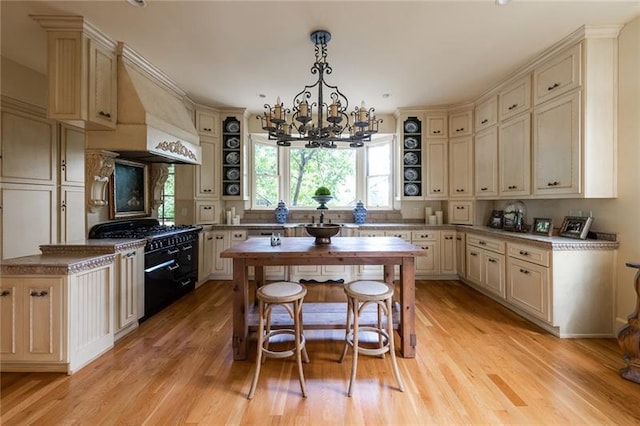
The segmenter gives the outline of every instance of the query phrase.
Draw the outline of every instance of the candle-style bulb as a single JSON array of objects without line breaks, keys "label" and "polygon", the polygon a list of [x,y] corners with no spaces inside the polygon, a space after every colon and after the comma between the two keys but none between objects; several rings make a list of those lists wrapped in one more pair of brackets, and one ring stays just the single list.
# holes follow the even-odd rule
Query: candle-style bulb
[{"label": "candle-style bulb", "polygon": [[364,99],[361,103],[360,109],[364,109],[362,110],[366,109],[366,108],[365,104]]},{"label": "candle-style bulb", "polygon": [[280,105],[281,104],[281,100],[279,96],[278,95],[276,102],[277,105]]}]

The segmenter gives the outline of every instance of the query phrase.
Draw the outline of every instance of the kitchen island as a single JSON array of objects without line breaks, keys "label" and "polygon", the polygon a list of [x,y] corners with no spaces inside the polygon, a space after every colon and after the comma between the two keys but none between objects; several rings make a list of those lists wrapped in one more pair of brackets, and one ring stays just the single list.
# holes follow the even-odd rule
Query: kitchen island
[{"label": "kitchen island", "polygon": [[[423,255],[423,250],[397,237],[333,237],[330,244],[314,244],[314,238],[300,237],[292,238],[286,237],[281,239],[281,245],[272,246],[269,238],[251,238],[232,246],[221,253],[221,257],[233,259],[233,284],[234,295],[233,318],[233,342],[234,360],[246,360],[247,354],[250,309],[248,267],[255,266],[256,285],[264,284],[264,267],[276,265],[382,265],[384,269],[384,280],[393,286],[394,266],[399,264],[400,276],[400,318],[399,331],[401,340],[400,347],[402,356],[409,358],[415,357],[415,257]],[[333,328],[334,324],[327,324],[327,328]],[[344,317],[346,322],[346,302]]]}]

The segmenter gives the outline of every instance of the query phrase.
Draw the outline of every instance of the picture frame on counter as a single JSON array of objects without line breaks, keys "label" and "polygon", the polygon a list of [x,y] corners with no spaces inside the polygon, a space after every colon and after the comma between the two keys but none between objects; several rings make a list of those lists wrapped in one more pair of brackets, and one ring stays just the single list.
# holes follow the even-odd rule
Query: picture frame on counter
[{"label": "picture frame on counter", "polygon": [[142,217],[149,216],[149,185],[148,166],[144,164],[126,160],[116,159],[113,175],[109,182],[110,190],[110,198],[109,203],[110,209],[110,219]]},{"label": "picture frame on counter", "polygon": [[573,238],[578,239],[586,239],[590,229],[594,217],[588,217],[566,216],[560,229],[559,235],[563,237]]},{"label": "picture frame on counter", "polygon": [[491,228],[502,229],[504,225],[504,212],[501,210],[493,210],[489,219],[487,226]]},{"label": "picture frame on counter", "polygon": [[553,231],[553,223],[552,219],[548,218],[534,218],[531,233],[538,235],[551,236]]}]

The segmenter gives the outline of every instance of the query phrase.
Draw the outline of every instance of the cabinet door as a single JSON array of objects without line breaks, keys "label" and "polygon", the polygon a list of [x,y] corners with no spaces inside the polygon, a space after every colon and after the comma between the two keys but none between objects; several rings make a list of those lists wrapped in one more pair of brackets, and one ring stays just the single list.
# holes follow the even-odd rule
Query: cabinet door
[{"label": "cabinet door", "polygon": [[137,273],[138,262],[136,249],[127,252],[119,254],[119,272],[116,303],[118,307],[117,323],[116,331],[123,328],[137,320],[137,295],[136,291]]},{"label": "cabinet door", "polygon": [[474,148],[475,152],[475,195],[478,197],[496,197],[498,194],[498,131],[497,126],[494,126],[476,135]]},{"label": "cabinet door", "polygon": [[208,280],[212,272],[215,253],[214,244],[214,231],[207,231],[202,234],[204,238],[203,245],[203,267],[201,271],[199,271],[199,280],[204,281]]},{"label": "cabinet door", "polygon": [[62,123],[60,126],[60,185],[69,186],[80,186],[84,187],[85,179],[85,135],[82,129],[71,126]]},{"label": "cabinet door", "polygon": [[1,120],[2,124],[0,141],[2,150],[0,160],[2,164],[2,182],[27,183],[46,185],[54,185],[57,181],[57,139],[55,123],[32,114],[25,114],[14,110],[3,101],[2,103]]},{"label": "cabinet door", "polygon": [[441,241],[440,274],[456,274],[456,231],[441,231]]},{"label": "cabinet door", "polygon": [[88,110],[89,120],[97,124],[110,128],[115,129],[117,118],[117,64],[115,52],[104,48],[94,41],[90,39],[89,68],[89,101]]},{"label": "cabinet door", "polygon": [[414,244],[426,251],[426,255],[418,256],[415,259],[415,263],[416,275],[438,275],[440,272],[440,264],[439,241],[417,241],[412,244]]},{"label": "cabinet door", "polygon": [[196,127],[199,133],[204,136],[219,136],[219,123],[220,121],[219,114],[214,111],[206,109],[198,108],[196,110]]},{"label": "cabinet door", "polygon": [[230,273],[230,259],[224,259],[220,257],[220,253],[229,247],[230,247],[229,234],[227,231],[213,231],[213,246],[214,252],[212,270],[212,275],[223,276],[228,276]]},{"label": "cabinet door", "polygon": [[21,356],[23,351],[22,319],[22,296],[20,280],[11,278],[5,279],[0,280],[0,355],[4,360],[15,359]]},{"label": "cabinet door", "polygon": [[582,43],[577,45],[556,56],[544,63],[534,70],[534,92],[535,104],[537,105],[580,86],[581,82],[581,55]]},{"label": "cabinet door", "polygon": [[447,143],[447,139],[428,139],[426,152],[427,158],[427,168],[426,172],[427,178],[427,198],[446,198],[448,185]]},{"label": "cabinet door", "polygon": [[471,135],[472,131],[472,117],[473,113],[472,110],[449,114],[449,133],[450,137],[454,137],[461,136]]},{"label": "cabinet door", "polygon": [[568,96],[564,96],[539,107],[534,112],[534,138],[533,145],[534,167],[534,195],[577,194],[581,193],[580,182],[580,92],[574,92]]},{"label": "cabinet door", "polygon": [[499,153],[500,195],[507,197],[525,195],[530,195],[530,114],[527,113],[501,124],[499,131]]},{"label": "cabinet door", "polygon": [[456,239],[455,243],[456,249],[456,262],[457,274],[462,277],[466,277],[466,234],[462,232],[456,232]]},{"label": "cabinet door", "polygon": [[507,300],[522,309],[540,319],[551,322],[550,295],[550,275],[549,268],[533,264],[509,257],[508,262],[508,285]]},{"label": "cabinet door", "polygon": [[501,254],[496,254],[485,250],[483,254],[484,267],[483,286],[495,294],[502,298],[506,298],[505,289],[505,256]]},{"label": "cabinet door", "polygon": [[456,224],[462,224],[473,225],[474,221],[474,214],[473,209],[474,203],[471,201],[450,201],[449,204],[448,218],[449,223]]},{"label": "cabinet door", "polygon": [[449,180],[450,184],[449,197],[469,197],[473,195],[473,187],[472,183],[473,177],[473,146],[471,137],[450,139],[449,144]]},{"label": "cabinet door", "polygon": [[426,130],[426,138],[447,138],[447,114],[442,114],[427,114],[426,121],[427,125]]},{"label": "cabinet door", "polygon": [[[384,279],[383,269],[382,265],[358,265],[358,277],[365,279]],[[385,231],[359,231],[359,236],[364,237],[370,237],[385,236]]]},{"label": "cabinet door", "polygon": [[60,229],[59,241],[63,242],[82,241],[86,239],[85,224],[85,195],[84,188],[80,187],[60,187]]},{"label": "cabinet door", "polygon": [[466,254],[467,252],[466,263],[466,278],[476,284],[481,285],[483,281],[484,272],[484,268],[482,254],[482,250],[472,246],[467,245]]},{"label": "cabinet door", "polygon": [[475,132],[487,128],[497,123],[498,111],[498,100],[497,96],[492,96],[486,100],[476,106],[475,111]]},{"label": "cabinet door", "polygon": [[202,165],[196,166],[197,170],[196,175],[196,197],[207,199],[218,199],[218,191],[217,191],[219,179],[217,179],[217,172],[220,168],[219,164],[219,143],[217,140],[201,138],[200,144],[202,151]]},{"label": "cabinet door", "polygon": [[505,120],[516,115],[529,110],[531,103],[531,80],[530,76],[526,76],[526,77],[513,83],[502,90],[499,95],[499,112],[500,120]]},{"label": "cabinet door", "polygon": [[3,184],[0,188],[2,223],[2,258],[5,259],[36,254],[40,254],[39,245],[50,244],[57,242],[57,192],[55,186],[39,185],[29,185]]},{"label": "cabinet door", "polygon": [[209,224],[218,223],[218,219],[216,215],[216,206],[210,202],[204,201],[196,201],[196,224]]},{"label": "cabinet door", "polygon": [[63,303],[62,296],[62,280],[58,278],[32,278],[23,280],[24,313],[22,317],[24,321],[23,325],[25,358],[34,361],[62,361],[62,307]]}]

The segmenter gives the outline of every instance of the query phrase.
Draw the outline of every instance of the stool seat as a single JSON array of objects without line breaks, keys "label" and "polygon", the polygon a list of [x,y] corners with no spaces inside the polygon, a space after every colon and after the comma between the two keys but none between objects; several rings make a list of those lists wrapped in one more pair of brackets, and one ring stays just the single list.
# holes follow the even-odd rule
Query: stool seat
[{"label": "stool seat", "polygon": [[[345,285],[344,290],[347,297],[347,320],[344,349],[338,362],[342,362],[346,355],[349,346],[353,347],[353,355],[351,375],[347,396],[351,397],[357,369],[358,354],[369,355],[381,355],[384,359],[384,354],[389,352],[394,373],[400,392],[405,390],[400,376],[395,354],[393,330],[393,322],[392,301],[394,293],[393,287],[384,282],[374,281],[357,281]],[[359,326],[359,318],[365,307],[372,303],[377,305],[378,317],[377,326]],[[358,337],[360,331],[378,334],[378,348],[360,347]],[[383,313],[386,317],[386,328],[382,324],[382,319]]]},{"label": "stool seat", "polygon": [[[259,319],[257,348],[256,367],[251,387],[247,398],[252,399],[256,389],[262,362],[268,357],[281,358],[295,355],[298,367],[299,379],[303,396],[306,397],[306,388],[301,361],[309,362],[306,346],[306,341],[302,332],[302,301],[308,290],[302,285],[297,283],[283,281],[268,284],[260,287],[256,292],[256,298],[258,302]],[[293,321],[293,329],[285,329],[271,330],[271,313],[274,306],[281,306],[288,312]],[[274,350],[269,348],[270,338],[280,335],[292,335],[294,340],[294,349]]]}]

